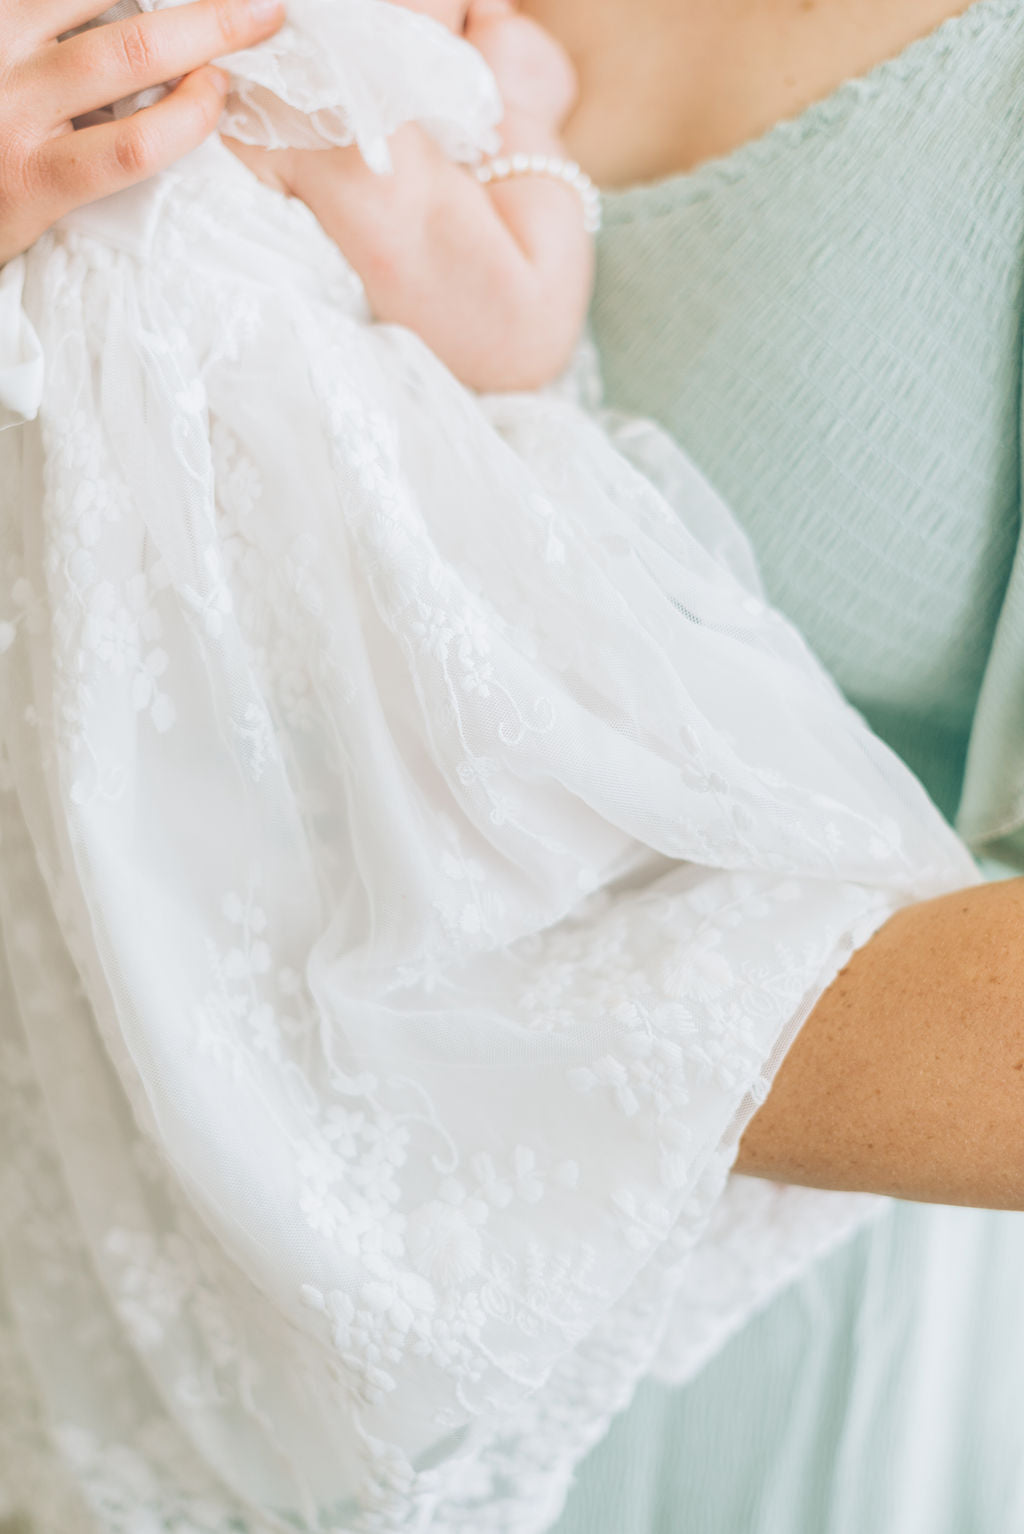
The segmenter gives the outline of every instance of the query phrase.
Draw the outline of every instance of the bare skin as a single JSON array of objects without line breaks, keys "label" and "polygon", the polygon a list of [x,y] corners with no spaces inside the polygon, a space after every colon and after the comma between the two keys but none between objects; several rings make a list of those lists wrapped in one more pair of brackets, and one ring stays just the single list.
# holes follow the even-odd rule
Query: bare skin
[{"label": "bare skin", "polygon": [[[897,916],[854,959],[806,1023],[742,1143],[738,1168],[747,1174],[813,1186],[882,1192],[909,1199],[1022,1210],[1024,1198],[1024,880],[1013,880],[918,906]],[[566,130],[570,151],[604,184],[630,184],[682,172],[729,151],[830,93],[844,79],[864,73],[965,8],[962,0],[524,0],[524,8],[563,41],[581,74],[581,100]]]},{"label": "bare skin", "polygon": [[633,184],[688,170],[700,162],[726,153],[830,93],[842,80],[861,75],[968,7],[965,0],[522,0],[522,7],[561,39],[575,62],[581,79],[580,100],[567,134],[571,150],[597,180],[607,186]]}]

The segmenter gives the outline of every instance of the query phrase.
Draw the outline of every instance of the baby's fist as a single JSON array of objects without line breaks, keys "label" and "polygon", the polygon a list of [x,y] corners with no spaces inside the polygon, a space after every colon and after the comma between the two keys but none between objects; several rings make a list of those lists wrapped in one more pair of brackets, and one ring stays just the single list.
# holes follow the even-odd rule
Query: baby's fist
[{"label": "baby's fist", "polygon": [[483,56],[495,77],[507,112],[522,113],[558,131],[564,123],[576,102],[578,85],[575,69],[567,53],[551,34],[531,19],[519,14],[512,0],[471,0],[465,27],[465,37]]}]

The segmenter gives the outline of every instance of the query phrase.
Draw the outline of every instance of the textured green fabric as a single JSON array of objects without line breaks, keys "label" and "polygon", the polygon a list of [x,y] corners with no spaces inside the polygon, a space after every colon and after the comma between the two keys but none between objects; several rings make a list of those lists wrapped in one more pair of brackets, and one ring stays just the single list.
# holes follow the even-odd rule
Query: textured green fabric
[{"label": "textured green fabric", "polygon": [[[610,404],[659,419],[696,459],[748,528],[772,596],[796,621],[851,698],[915,770],[979,851],[1024,864],[1024,554],[1019,550],[1021,361],[1024,312],[1024,0],[980,0],[963,16],[761,140],[690,175],[609,198],[593,317]],[[1017,1534],[1024,1529],[1024,1217],[903,1207],[829,1260],[755,1322],[687,1389],[649,1385],[583,1468],[556,1534]]]},{"label": "textured green fabric", "polygon": [[1018,571],[1006,606],[1018,534],[1022,284],[1024,280],[1024,8],[1015,0],[984,1],[873,74],[732,156],[684,177],[610,198],[593,317],[611,404],[661,419],[697,460],[749,529],[773,598],[794,618],[854,702],[922,777],[943,809],[955,812],[971,747],[964,829],[975,842],[1024,820],[1024,570]]},{"label": "textured green fabric", "polygon": [[1024,1527],[1024,1316],[1021,1299],[1024,1240],[1017,1217],[908,1206],[822,1265],[760,1317],[686,1390],[648,1384],[581,1470],[556,1534],[1019,1534]]}]

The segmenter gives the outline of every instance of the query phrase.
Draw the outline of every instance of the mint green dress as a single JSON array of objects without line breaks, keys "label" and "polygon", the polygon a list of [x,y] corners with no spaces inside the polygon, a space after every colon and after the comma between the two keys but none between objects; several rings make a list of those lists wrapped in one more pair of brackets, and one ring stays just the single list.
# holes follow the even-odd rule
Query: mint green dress
[{"label": "mint green dress", "polygon": [[[664,423],[723,493],[751,534],[771,596],[795,620],[853,701],[918,774],[979,853],[1024,869],[1024,554],[1020,546],[1021,359],[1024,324],[1024,0],[977,0],[971,9],[901,55],[743,149],[694,173],[609,198],[593,318],[611,404]],[[685,1389],[651,1382],[583,1466],[555,1534],[1020,1534],[1024,1529],[1024,1216],[901,1206],[780,1298]]]}]

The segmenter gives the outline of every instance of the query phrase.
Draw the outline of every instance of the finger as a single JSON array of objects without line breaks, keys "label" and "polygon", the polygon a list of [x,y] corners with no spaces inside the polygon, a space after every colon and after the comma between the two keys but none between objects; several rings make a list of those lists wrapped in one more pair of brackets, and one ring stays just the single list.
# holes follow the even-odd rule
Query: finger
[{"label": "finger", "polygon": [[70,210],[145,180],[194,149],[214,130],[221,115],[229,80],[223,69],[207,65],[188,74],[177,86],[157,103],[121,121],[82,129],[54,138],[37,153],[37,179],[51,203],[53,220]]},{"label": "finger", "polygon": [[46,44],[52,44],[64,33],[93,20],[109,8],[109,0],[12,0],[1,6],[3,13],[3,63],[9,66],[29,61]]},{"label": "finger", "polygon": [[464,32],[465,37],[471,44],[482,46],[489,38],[494,28],[515,15],[516,11],[510,0],[474,0],[469,11]]},{"label": "finger", "polygon": [[183,76],[212,60],[254,44],[278,30],[284,15],[281,0],[194,0],[190,4],[135,16],[81,33],[55,46],[39,78],[37,101],[50,123],[64,122],[149,87]]},{"label": "finger", "polygon": [[134,0],[12,0],[7,0],[6,9],[13,10],[20,34],[32,39],[33,47],[44,41],[52,41],[73,28],[94,20],[106,11],[113,10],[115,20],[137,9]]}]

